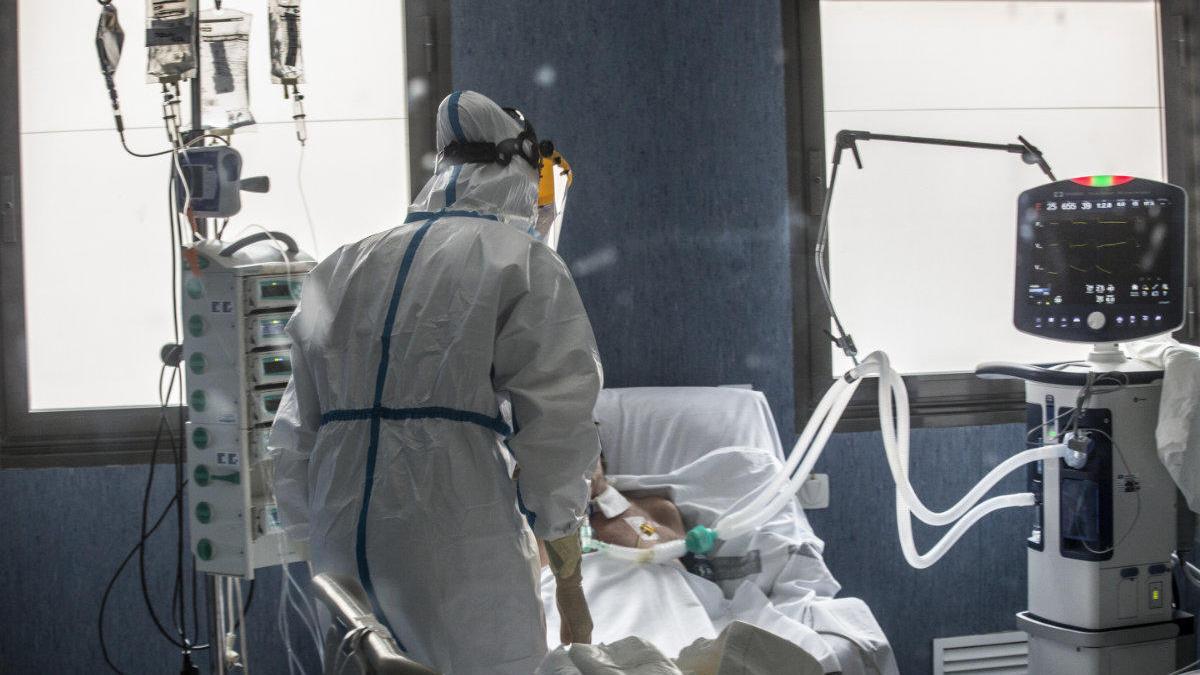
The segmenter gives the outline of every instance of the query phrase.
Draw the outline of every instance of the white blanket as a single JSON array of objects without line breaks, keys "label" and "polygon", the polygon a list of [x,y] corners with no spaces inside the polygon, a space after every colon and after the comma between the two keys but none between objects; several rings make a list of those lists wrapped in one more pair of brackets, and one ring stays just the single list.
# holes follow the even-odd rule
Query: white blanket
[{"label": "white blanket", "polygon": [[[855,598],[833,599],[840,587],[820,558],[824,545],[813,533],[797,504],[792,503],[757,531],[720,544],[711,556],[714,573],[711,581],[690,573],[677,563],[667,565],[630,564],[593,553],[583,559],[584,588],[594,617],[594,643],[613,643],[629,636],[640,636],[672,658],[698,638],[714,638],[729,624],[738,619],[796,643],[820,662],[826,672],[894,674],[898,672],[889,644],[866,605]],[[696,524],[712,525],[716,518],[760,490],[781,468],[773,454],[752,448],[721,448],[667,474],[648,476],[609,476],[609,482],[627,494],[652,493],[668,497],[676,504],[689,528]],[[557,646],[559,620],[554,604],[554,583],[551,573],[543,571],[542,588],[550,648]],[[846,658],[846,640],[859,652]]]},{"label": "white blanket", "polygon": [[741,622],[733,622],[714,640],[700,639],[685,649],[675,661],[669,659],[647,641],[636,637],[629,637],[612,644],[576,645],[558,648],[549,654],[537,670],[536,675],[774,675],[782,673],[793,675],[821,675],[824,671],[821,665],[800,647],[768,632]]}]

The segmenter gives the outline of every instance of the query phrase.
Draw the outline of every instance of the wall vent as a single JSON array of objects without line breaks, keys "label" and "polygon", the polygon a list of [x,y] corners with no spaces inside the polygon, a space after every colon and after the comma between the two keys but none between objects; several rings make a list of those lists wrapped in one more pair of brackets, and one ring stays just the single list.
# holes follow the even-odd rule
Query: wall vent
[{"label": "wall vent", "polygon": [[1028,671],[1028,635],[1021,631],[933,639],[933,675],[985,674],[990,675],[1026,675]]}]

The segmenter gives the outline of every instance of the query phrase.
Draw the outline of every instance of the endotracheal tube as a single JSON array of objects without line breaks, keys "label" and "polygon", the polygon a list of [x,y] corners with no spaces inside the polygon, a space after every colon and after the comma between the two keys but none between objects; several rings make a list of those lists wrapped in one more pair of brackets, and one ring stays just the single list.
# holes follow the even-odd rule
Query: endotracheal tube
[{"label": "endotracheal tube", "polygon": [[[906,387],[899,373],[892,368],[886,354],[876,351],[836,381],[821,400],[780,473],[747,503],[717,520],[712,528],[698,526],[689,531],[685,539],[643,549],[618,546],[592,539],[590,527],[583,531],[585,547],[621,559],[638,562],[667,562],[690,552],[700,554],[710,552],[717,539],[729,540],[758,528],[788,504],[808,478],[849,402],[864,378],[878,377],[879,417],[886,458],[895,487],[898,534],[905,559],[914,568],[923,569],[935,564],[971,527],[986,515],[1002,508],[1034,505],[1033,493],[1016,493],[994,497],[981,502],[983,496],[1014,470],[1029,463],[1066,457],[1069,451],[1066,445],[1052,445],[1026,450],[1014,455],[993,469],[955,505],[944,511],[930,510],[916,494],[909,479],[909,404]],[[913,537],[911,515],[933,526],[953,525],[937,544],[924,554],[918,553]]]}]

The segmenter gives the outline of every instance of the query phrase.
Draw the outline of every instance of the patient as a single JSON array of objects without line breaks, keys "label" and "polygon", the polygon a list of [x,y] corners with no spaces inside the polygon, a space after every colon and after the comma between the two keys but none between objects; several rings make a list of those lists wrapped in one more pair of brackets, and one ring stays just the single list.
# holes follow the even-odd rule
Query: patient
[{"label": "patient", "polygon": [[[668,657],[675,657],[699,638],[714,639],[731,623],[739,620],[795,643],[819,661],[825,671],[857,675],[897,672],[889,644],[863,601],[837,597],[840,587],[822,560],[822,543],[812,531],[797,503],[790,503],[756,530],[720,542],[711,554],[658,564],[634,564],[598,553],[583,556],[583,581],[594,623],[593,642],[613,644],[633,634],[644,639]],[[589,519],[596,539],[623,546],[644,548],[682,538],[690,525],[712,526],[723,514],[734,512],[777,477],[782,465],[772,453],[751,447],[718,448],[664,474],[608,476],[603,456],[593,476]],[[558,622],[552,573],[543,569],[542,590],[549,648],[557,648]]]},{"label": "patient", "polygon": [[[668,499],[657,496],[641,496],[625,497],[608,484],[605,473],[607,466],[602,453],[592,477],[589,511],[589,520],[595,539],[611,544],[634,548],[647,548],[659,544],[684,538],[686,528],[678,508]],[[539,540],[539,554],[542,566],[549,564],[544,545]]]}]

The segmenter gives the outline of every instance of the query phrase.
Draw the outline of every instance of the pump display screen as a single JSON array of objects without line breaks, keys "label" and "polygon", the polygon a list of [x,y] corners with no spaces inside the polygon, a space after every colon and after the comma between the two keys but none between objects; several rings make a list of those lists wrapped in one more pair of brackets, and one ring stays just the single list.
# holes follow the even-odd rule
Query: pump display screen
[{"label": "pump display screen", "polygon": [[267,319],[260,322],[260,335],[265,338],[282,336],[284,334],[287,321],[280,319]]},{"label": "pump display screen", "polygon": [[1123,341],[1168,332],[1182,324],[1186,260],[1185,195],[1181,189],[1161,182],[1116,176],[1096,176],[1057,182],[1027,191],[1020,196],[1014,322],[1018,330],[1060,340],[1090,342]]},{"label": "pump display screen", "polygon": [[262,364],[264,373],[268,375],[276,375],[291,374],[291,369],[290,360],[284,357],[270,357],[263,359]]},{"label": "pump display screen", "polygon": [[266,299],[290,298],[292,293],[291,285],[286,281],[273,280],[262,282],[260,286],[262,297]]}]

